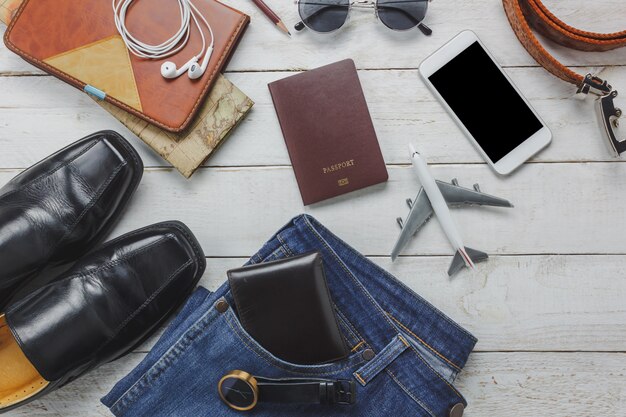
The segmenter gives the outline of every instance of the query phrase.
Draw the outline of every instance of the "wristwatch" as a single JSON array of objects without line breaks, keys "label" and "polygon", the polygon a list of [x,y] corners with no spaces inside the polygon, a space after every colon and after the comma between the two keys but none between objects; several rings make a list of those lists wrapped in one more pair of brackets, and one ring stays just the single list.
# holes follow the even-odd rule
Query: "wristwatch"
[{"label": "wristwatch", "polygon": [[240,370],[235,370],[229,372],[221,378],[218,384],[218,391],[221,399],[231,408],[238,411],[247,411],[252,409],[260,402],[287,403],[345,405],[354,404],[356,399],[356,390],[354,381],[344,380],[313,379],[301,378],[273,379],[255,376]]}]

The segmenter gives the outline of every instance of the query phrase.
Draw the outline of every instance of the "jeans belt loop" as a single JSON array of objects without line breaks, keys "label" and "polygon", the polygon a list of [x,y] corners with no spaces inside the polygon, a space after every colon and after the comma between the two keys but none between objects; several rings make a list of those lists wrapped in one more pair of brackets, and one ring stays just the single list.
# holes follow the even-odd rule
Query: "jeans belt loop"
[{"label": "jeans belt loop", "polygon": [[364,386],[368,383],[387,367],[406,350],[410,347],[410,345],[406,338],[399,333],[391,342],[362,367],[352,374],[360,384]]}]

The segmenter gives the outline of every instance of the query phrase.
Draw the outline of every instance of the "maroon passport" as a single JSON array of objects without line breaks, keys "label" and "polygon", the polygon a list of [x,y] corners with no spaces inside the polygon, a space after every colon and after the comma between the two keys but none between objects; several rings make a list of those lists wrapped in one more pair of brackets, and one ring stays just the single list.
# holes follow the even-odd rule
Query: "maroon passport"
[{"label": "maroon passport", "polygon": [[386,181],[388,174],[353,60],[345,60],[270,83],[269,87],[279,120],[304,204],[310,204]]}]

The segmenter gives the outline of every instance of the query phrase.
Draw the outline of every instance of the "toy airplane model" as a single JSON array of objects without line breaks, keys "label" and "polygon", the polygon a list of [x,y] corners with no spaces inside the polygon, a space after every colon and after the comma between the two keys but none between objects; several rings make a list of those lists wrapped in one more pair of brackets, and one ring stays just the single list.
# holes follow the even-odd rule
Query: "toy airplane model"
[{"label": "toy airplane model", "polygon": [[449,277],[455,274],[464,266],[475,268],[474,263],[488,260],[488,254],[464,246],[455,223],[450,214],[449,207],[480,205],[502,207],[513,207],[510,201],[482,193],[477,183],[472,189],[460,187],[456,179],[449,183],[436,180],[431,174],[425,161],[415,149],[409,145],[413,167],[422,185],[415,200],[407,199],[410,211],[405,221],[400,218],[396,219],[402,230],[391,255],[393,261],[409,241],[430,218],[435,212],[444,232],[456,251],[448,272]]}]

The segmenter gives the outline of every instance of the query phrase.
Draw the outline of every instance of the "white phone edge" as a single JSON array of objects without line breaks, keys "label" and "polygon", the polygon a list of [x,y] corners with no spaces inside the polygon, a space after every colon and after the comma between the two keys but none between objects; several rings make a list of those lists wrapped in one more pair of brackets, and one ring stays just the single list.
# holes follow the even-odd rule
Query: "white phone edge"
[{"label": "white phone edge", "polygon": [[[543,120],[529,102],[494,58],[490,52],[474,32],[470,30],[466,30],[460,33],[422,61],[419,67],[419,74],[429,89],[443,106],[484,159],[495,172],[501,175],[507,175],[511,173],[536,154],[550,144],[552,137],[552,133]],[[501,159],[495,163],[489,158],[480,145],[457,116],[430,81],[429,77],[468,47],[475,42],[478,42],[505,77],[542,124],[542,128],[524,141]]]}]

